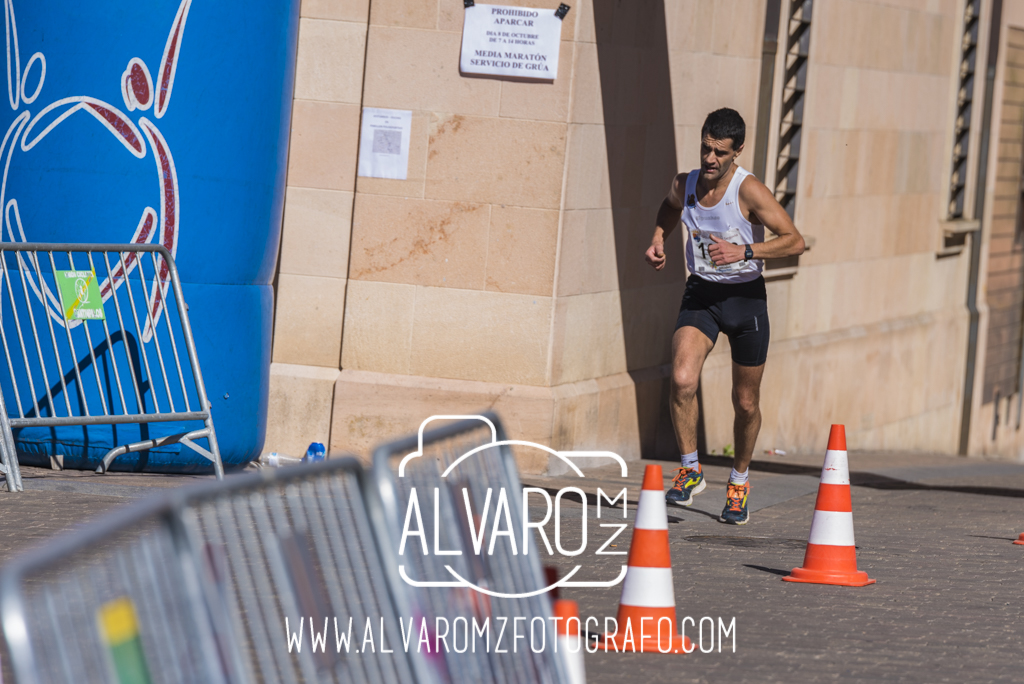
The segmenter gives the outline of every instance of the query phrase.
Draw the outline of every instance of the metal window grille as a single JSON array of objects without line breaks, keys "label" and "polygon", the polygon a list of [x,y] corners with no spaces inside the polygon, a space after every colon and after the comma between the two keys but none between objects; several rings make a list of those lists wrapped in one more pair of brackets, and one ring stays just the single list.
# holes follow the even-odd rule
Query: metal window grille
[{"label": "metal window grille", "polygon": [[957,96],[951,169],[949,184],[949,200],[947,210],[950,219],[963,218],[964,210],[969,143],[973,110],[973,101],[980,20],[981,0],[966,0],[963,19],[963,31],[961,39],[961,58],[959,68],[959,84]]},{"label": "metal window grille", "polygon": [[791,218],[795,217],[803,118],[811,28],[813,0],[791,0],[787,25],[785,77],[783,87],[782,107],[775,184],[775,197],[789,214]]}]

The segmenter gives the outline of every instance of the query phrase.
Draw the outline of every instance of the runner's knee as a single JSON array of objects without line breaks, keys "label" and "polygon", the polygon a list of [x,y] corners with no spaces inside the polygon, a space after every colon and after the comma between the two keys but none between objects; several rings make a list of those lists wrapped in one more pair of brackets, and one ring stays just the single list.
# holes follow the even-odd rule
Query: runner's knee
[{"label": "runner's knee", "polygon": [[672,381],[673,391],[678,398],[689,399],[693,398],[697,393],[699,382],[699,374],[684,368],[673,368]]},{"label": "runner's knee", "polygon": [[758,412],[759,408],[759,391],[739,390],[734,389],[732,395],[733,406],[737,414],[752,416]]}]

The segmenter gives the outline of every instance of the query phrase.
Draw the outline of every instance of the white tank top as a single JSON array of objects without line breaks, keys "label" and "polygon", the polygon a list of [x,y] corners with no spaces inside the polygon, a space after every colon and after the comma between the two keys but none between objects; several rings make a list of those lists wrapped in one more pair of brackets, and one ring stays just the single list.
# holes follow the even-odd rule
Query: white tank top
[{"label": "white tank top", "polygon": [[696,186],[700,170],[693,170],[688,174],[683,198],[682,226],[687,231],[686,260],[689,272],[709,281],[727,283],[740,283],[752,281],[759,277],[763,268],[763,260],[746,260],[723,266],[715,266],[706,250],[715,243],[709,237],[714,234],[728,242],[740,245],[764,242],[764,225],[754,225],[740,212],[739,197],[740,184],[750,173],[738,165],[722,200],[712,208],[704,207],[696,200]]}]

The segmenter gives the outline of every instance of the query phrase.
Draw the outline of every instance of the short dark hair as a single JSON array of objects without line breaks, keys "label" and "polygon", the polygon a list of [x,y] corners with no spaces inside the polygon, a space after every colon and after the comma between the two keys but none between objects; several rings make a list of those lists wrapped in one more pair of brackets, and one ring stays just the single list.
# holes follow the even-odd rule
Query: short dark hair
[{"label": "short dark hair", "polygon": [[729,108],[721,108],[708,115],[702,127],[701,134],[702,138],[708,136],[717,140],[731,139],[734,151],[744,144],[745,136],[745,122],[738,112]]}]

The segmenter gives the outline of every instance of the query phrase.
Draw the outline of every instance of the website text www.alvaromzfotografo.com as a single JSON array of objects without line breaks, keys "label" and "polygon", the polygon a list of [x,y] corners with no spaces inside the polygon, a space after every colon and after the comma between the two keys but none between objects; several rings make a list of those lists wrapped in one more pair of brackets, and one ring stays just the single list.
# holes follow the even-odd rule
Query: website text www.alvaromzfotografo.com
[{"label": "website text www.alvaromzfotografo.com", "polygon": [[[394,653],[396,649],[427,654],[476,652],[513,653],[531,651],[538,654],[551,647],[556,653],[560,647],[575,653],[585,648],[588,653],[617,651],[614,644],[594,638],[598,635],[616,635],[619,629],[618,621],[612,617],[569,618],[561,630],[561,617],[514,617],[494,616],[482,619],[461,617],[452,618],[398,618],[398,624],[386,624],[385,619],[366,618],[363,625],[352,618],[300,618],[297,625],[286,617],[284,622],[288,651],[301,653],[303,648],[312,649],[313,653],[382,654]],[[736,619],[704,617],[698,619],[688,616],[680,619],[676,633],[689,637],[694,649],[703,652],[736,652]],[[655,640],[664,645],[666,654],[671,649],[672,623],[666,616],[657,620],[645,617],[639,623],[627,621],[623,630],[623,646],[630,643],[640,652],[645,640]],[[556,638],[560,631],[571,636]]]}]

